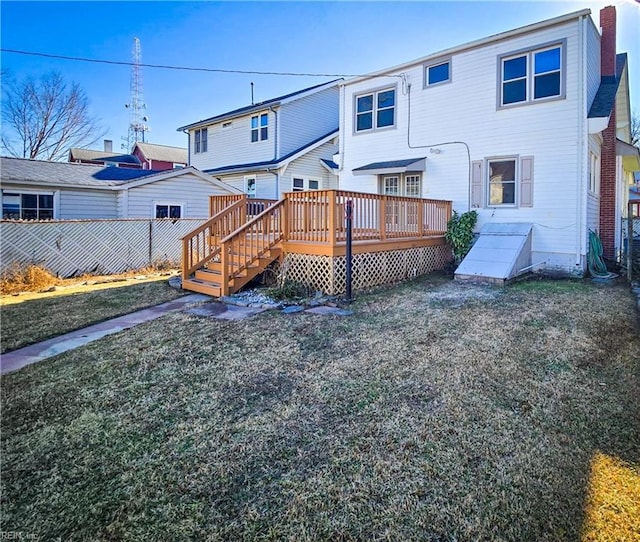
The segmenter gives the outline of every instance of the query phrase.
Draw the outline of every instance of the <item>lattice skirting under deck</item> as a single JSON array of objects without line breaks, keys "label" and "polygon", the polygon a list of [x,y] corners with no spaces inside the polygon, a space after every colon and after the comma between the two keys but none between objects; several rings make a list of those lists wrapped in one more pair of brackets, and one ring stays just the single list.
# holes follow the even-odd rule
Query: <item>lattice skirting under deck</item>
[{"label": "lattice skirting under deck", "polygon": [[[445,268],[452,259],[450,246],[440,245],[400,250],[354,254],[352,262],[352,289],[356,291],[396,282]],[[346,258],[288,253],[285,257],[281,270],[285,275],[286,279],[304,284],[310,288],[334,295],[345,293],[346,287]]]}]

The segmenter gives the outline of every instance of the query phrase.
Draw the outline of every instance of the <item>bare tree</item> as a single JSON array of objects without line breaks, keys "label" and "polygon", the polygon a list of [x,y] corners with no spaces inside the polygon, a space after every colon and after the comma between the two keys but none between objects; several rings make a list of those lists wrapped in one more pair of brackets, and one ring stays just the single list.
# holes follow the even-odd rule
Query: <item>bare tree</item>
[{"label": "bare tree", "polygon": [[67,84],[59,73],[51,72],[36,80],[30,77],[21,82],[14,81],[9,78],[3,78],[2,127],[2,145],[11,156],[49,160],[63,160],[71,147],[89,146],[103,137],[106,131],[101,128],[97,120],[90,115],[87,96],[77,83]]},{"label": "bare tree", "polygon": [[631,124],[630,128],[631,132],[631,141],[632,145],[638,146],[640,143],[640,114],[638,111],[634,111],[631,117]]}]

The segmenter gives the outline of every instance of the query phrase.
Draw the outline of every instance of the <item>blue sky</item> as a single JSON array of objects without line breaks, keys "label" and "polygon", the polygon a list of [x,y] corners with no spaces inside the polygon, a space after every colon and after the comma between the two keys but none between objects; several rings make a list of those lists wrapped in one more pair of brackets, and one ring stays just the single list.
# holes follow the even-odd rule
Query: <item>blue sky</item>
[{"label": "blue sky", "polygon": [[[618,9],[618,50],[629,52],[632,108],[640,112],[640,4],[631,0],[567,2],[453,2],[231,2],[117,2],[13,2],[1,1],[1,48],[130,62],[134,37],[141,39],[142,63],[226,69],[337,74],[361,74],[391,66],[466,42],[588,7],[597,24],[599,8],[613,3]],[[250,82],[254,82],[255,102],[260,101],[333,79],[329,77],[279,76],[209,73],[142,68],[144,96],[151,129],[146,140],[161,144],[186,146],[186,135],[176,131],[177,127],[251,103]],[[2,52],[1,67],[17,78],[57,70],[69,81],[78,82],[88,95],[92,112],[100,118],[116,150],[127,133],[130,116],[124,106],[130,99],[131,67],[53,59]]]}]

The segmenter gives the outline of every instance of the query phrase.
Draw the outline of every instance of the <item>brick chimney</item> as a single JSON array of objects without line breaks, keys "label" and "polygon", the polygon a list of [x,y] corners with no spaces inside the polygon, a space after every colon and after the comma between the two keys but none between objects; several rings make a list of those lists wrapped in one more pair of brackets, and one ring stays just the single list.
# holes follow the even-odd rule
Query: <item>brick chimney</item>
[{"label": "brick chimney", "polygon": [[[613,260],[615,256],[615,236],[616,224],[618,219],[616,207],[616,120],[615,101],[614,99],[608,126],[602,133],[600,194],[600,236],[603,248],[603,254],[606,259]],[[607,6],[600,11],[601,43],[601,77],[615,77],[616,73],[616,11],[614,6]]]}]

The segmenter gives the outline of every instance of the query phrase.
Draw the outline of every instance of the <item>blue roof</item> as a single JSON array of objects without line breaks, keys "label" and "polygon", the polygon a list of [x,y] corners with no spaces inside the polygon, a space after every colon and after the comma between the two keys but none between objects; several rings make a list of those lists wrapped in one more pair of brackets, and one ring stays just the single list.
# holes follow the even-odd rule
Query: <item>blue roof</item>
[{"label": "blue roof", "polygon": [[339,168],[338,164],[331,160],[325,159],[321,159],[321,163],[322,162],[328,167],[332,169],[339,169]]},{"label": "blue roof", "polygon": [[117,181],[128,181],[163,172],[160,170],[147,170],[130,168],[106,167],[95,173],[92,177],[98,180]]},{"label": "blue roof", "polygon": [[268,106],[275,105],[284,100],[309,91],[337,82],[342,79],[336,79],[331,81],[319,84],[265,101],[236,109],[207,119],[202,120],[177,128],[177,131],[182,131],[202,125],[206,125],[221,121],[225,119],[242,115],[255,111],[261,110]]},{"label": "blue roof", "polygon": [[608,117],[613,107],[624,67],[627,62],[627,53],[616,54],[616,76],[602,76],[599,88],[595,96],[588,114],[588,118],[595,118]]},{"label": "blue roof", "polygon": [[332,130],[332,131],[289,153],[280,158],[267,161],[239,164],[234,164],[211,169],[202,170],[204,172],[210,174],[237,171],[265,168],[272,166],[276,166],[282,162],[312,146],[324,139],[334,134],[337,135],[338,130]]}]

